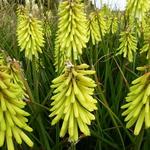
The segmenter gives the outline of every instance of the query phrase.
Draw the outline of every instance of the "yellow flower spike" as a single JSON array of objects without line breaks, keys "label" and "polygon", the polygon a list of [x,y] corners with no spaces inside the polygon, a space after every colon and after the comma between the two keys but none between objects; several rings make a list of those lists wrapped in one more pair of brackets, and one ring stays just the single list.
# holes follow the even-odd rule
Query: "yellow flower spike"
[{"label": "yellow flower spike", "polygon": [[63,69],[64,63],[67,59],[74,61],[78,59],[82,53],[82,49],[86,47],[86,43],[88,42],[87,33],[87,22],[86,15],[84,12],[84,4],[78,1],[79,0],[75,0],[71,1],[67,0],[66,1],[60,2],[59,7],[58,14],[59,18],[58,23],[58,28],[56,36],[55,47],[55,61],[56,71],[61,70]]},{"label": "yellow flower spike", "polygon": [[142,21],[142,20],[146,14],[146,12],[148,12],[150,8],[150,1],[148,0],[143,0],[145,1],[141,0],[128,0],[127,3],[127,13],[134,18],[136,18],[140,20],[138,21]]},{"label": "yellow flower spike", "polygon": [[149,30],[150,32],[150,27],[149,22],[145,22],[147,23],[143,24],[143,29],[144,43],[143,47],[140,49],[140,53],[146,53],[146,59],[150,59],[150,42],[149,38],[150,40],[150,35]]},{"label": "yellow flower spike", "polygon": [[106,33],[107,28],[106,21],[104,17],[104,14],[100,11],[101,12],[97,12],[97,9],[94,13],[93,11],[89,16],[88,25],[88,38],[90,41],[90,37],[93,45],[94,45],[103,39],[102,38],[101,36],[104,36]]},{"label": "yellow flower spike", "polygon": [[[52,86],[54,89],[54,93],[53,91],[54,96],[52,98],[53,102],[50,104],[52,105],[50,117],[55,117],[52,121],[52,125],[56,124],[61,118],[63,121],[62,126],[60,132],[60,137],[64,137],[67,131],[69,135],[69,139],[74,142],[78,140],[78,129],[82,132],[87,136],[90,135],[90,131],[88,127],[91,123],[91,121],[95,119],[94,114],[93,116],[92,111],[97,110],[95,99],[92,96],[94,91],[94,87],[96,86],[95,82],[89,77],[88,76],[96,73],[92,70],[86,70],[89,66],[85,64],[81,64],[81,65],[74,66],[72,65],[66,66],[65,71],[63,74],[56,78],[52,81],[53,85]],[[89,84],[91,85],[81,84],[87,82],[87,79]],[[59,88],[60,86],[65,87],[60,89]]]},{"label": "yellow flower spike", "polygon": [[131,29],[127,29],[127,31],[125,31],[121,32],[120,37],[120,45],[118,49],[116,50],[118,51],[116,55],[120,55],[123,54],[123,57],[128,59],[130,61],[128,62],[133,62],[133,55],[135,51],[136,53],[137,47],[137,40],[135,36],[135,33],[131,31],[129,30]]},{"label": "yellow flower spike", "polygon": [[121,107],[123,109],[125,109],[123,113],[121,114],[124,116],[126,116],[125,121],[127,122],[126,127],[129,128],[135,124],[134,133],[136,135],[138,135],[143,127],[148,128],[150,127],[150,111],[149,107],[150,103],[149,104],[150,98],[150,72],[147,72],[142,76],[138,78],[133,81],[132,82],[133,85],[130,87],[130,91],[127,96],[126,98],[126,102],[128,102]]},{"label": "yellow flower spike", "polygon": [[18,13],[18,18],[17,33],[18,45],[19,45],[21,49],[20,51],[25,51],[25,57],[26,57],[30,60],[32,60],[32,58],[34,55],[37,59],[38,57],[38,53],[42,53],[42,49],[40,48],[44,47],[44,35],[43,31],[42,22],[38,19],[33,16],[32,13],[26,12],[28,13],[22,13],[24,14]]},{"label": "yellow flower spike", "polygon": [[2,52],[0,51],[0,80],[2,84],[1,83],[0,90],[0,138],[1,136],[0,143],[0,147],[4,146],[3,145],[6,140],[8,150],[14,150],[14,143],[13,139],[15,139],[18,144],[21,144],[23,140],[24,141],[31,147],[33,146],[33,142],[30,140],[28,136],[21,133],[25,130],[29,132],[32,132],[32,128],[27,125],[28,119],[25,117],[30,115],[28,113],[22,109],[26,106],[26,104],[23,100],[27,95],[24,90],[25,90],[22,82],[19,77],[17,73],[12,70],[12,66],[11,62],[7,62],[4,58],[7,58],[5,57],[1,57],[2,56]]},{"label": "yellow flower spike", "polygon": [[111,33],[113,34],[117,32],[118,28],[118,18],[115,16],[110,16],[112,15],[108,16],[111,18],[107,20],[108,25],[107,32],[108,33],[112,32]]}]

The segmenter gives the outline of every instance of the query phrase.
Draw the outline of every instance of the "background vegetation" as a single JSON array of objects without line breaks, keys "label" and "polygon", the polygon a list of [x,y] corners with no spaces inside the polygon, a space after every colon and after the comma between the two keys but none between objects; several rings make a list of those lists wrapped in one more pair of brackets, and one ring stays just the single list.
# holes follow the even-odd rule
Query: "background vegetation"
[{"label": "background vegetation", "polygon": [[[94,79],[96,81],[97,85],[95,92],[95,96],[98,101],[98,111],[95,112],[96,119],[90,127],[91,133],[91,137],[85,137],[81,134],[79,141],[76,144],[76,149],[89,150],[122,150],[148,150],[150,146],[150,129],[142,130],[138,136],[134,136],[132,128],[129,130],[126,129],[124,119],[121,115],[122,111],[120,106],[124,104],[124,99],[129,89],[130,84],[133,79],[137,78],[141,74],[136,69],[137,66],[141,66],[147,64],[147,62],[145,54],[141,55],[138,52],[142,46],[143,42],[143,36],[138,37],[138,33],[143,34],[140,27],[137,31],[135,28],[140,24],[133,20],[134,24],[135,36],[138,42],[137,47],[137,53],[134,53],[134,58],[132,63],[129,62],[127,58],[123,58],[122,55],[115,56],[120,43],[120,33],[123,31],[127,31],[130,26],[130,15],[127,15],[126,12],[112,11],[105,7],[102,9],[108,30],[107,28],[107,33],[103,36],[101,41],[94,46],[91,41],[87,43],[87,48],[84,49],[84,53],[82,57],[82,61],[95,68],[96,72]],[[28,90],[31,94],[31,101],[26,109],[31,113],[29,125],[35,130],[29,135],[34,142],[33,150],[59,150],[74,149],[75,147],[69,142],[67,137],[63,138],[64,139],[59,138],[60,123],[55,126],[51,126],[51,118],[49,118],[50,98],[52,95],[52,90],[50,87],[52,79],[56,77],[57,73],[55,72],[54,61],[54,46],[55,34],[57,30],[57,24],[58,18],[57,14],[58,6],[58,2],[54,0],[37,0],[37,3],[40,9],[42,22],[48,22],[44,29],[45,31],[45,46],[42,51],[44,52],[39,55],[39,60],[31,62],[24,58],[24,53],[20,53],[16,36],[16,22],[17,24],[16,13],[17,5],[24,2],[23,1],[9,0],[8,3],[2,0],[0,3],[0,49],[4,50],[13,58],[20,61],[25,75],[27,84],[29,85]],[[97,11],[95,7],[88,1],[84,1],[87,15],[92,11]],[[30,149],[24,144],[21,146],[16,145],[16,150]],[[115,26],[113,26],[114,18],[116,18]],[[108,21],[110,22],[110,26],[108,26]]]}]

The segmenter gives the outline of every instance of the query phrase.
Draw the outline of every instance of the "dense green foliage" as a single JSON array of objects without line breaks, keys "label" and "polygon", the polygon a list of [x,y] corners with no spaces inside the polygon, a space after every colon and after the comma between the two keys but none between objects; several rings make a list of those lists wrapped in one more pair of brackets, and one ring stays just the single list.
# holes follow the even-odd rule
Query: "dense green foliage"
[{"label": "dense green foliage", "polygon": [[[4,50],[12,58],[14,58],[20,62],[25,77],[24,82],[28,92],[31,101],[27,103],[26,111],[27,111],[31,114],[29,124],[33,129],[33,133],[27,133],[34,143],[33,150],[60,150],[64,149],[101,150],[107,150],[111,149],[118,150],[148,150],[150,146],[150,130],[143,127],[137,136],[134,135],[134,126],[126,130],[126,124],[122,115],[123,111],[120,107],[125,104],[125,99],[132,81],[145,73],[149,71],[150,45],[150,26],[149,13],[150,7],[149,0],[146,0],[148,5],[143,4],[142,0],[128,0],[127,10],[122,12],[109,10],[106,6],[99,10],[88,1],[84,1],[84,9],[87,18],[88,32],[87,30],[88,41],[82,50],[82,55],[77,63],[81,62],[89,65],[96,73],[93,78],[98,86],[95,89],[94,98],[98,101],[97,105],[98,109],[94,113],[96,119],[92,123],[90,127],[91,135],[92,136],[86,137],[81,133],[78,142],[74,143],[70,143],[67,135],[60,139],[59,134],[62,123],[61,121],[54,126],[51,126],[52,118],[49,118],[50,111],[49,111],[53,89],[49,87],[52,85],[51,81],[60,73],[55,71],[56,63],[55,61],[56,55],[54,51],[56,48],[55,44],[57,44],[56,40],[57,35],[61,33],[61,28],[56,25],[60,25],[58,14],[58,2],[54,0],[37,0],[38,10],[38,19],[43,22],[43,28],[45,44],[42,48],[42,53],[38,53],[38,59],[34,57],[31,61],[25,57],[24,52],[20,52],[20,48],[18,45],[16,29],[17,31],[17,9],[19,2],[14,0],[7,3],[4,1],[0,2],[0,49]],[[15,150],[30,149],[24,144],[19,146],[15,143]],[[146,66],[143,72],[140,72],[135,68],[141,66]],[[61,39],[63,43],[63,36],[59,41],[59,47],[61,44]],[[7,149],[5,145],[2,149],[3,150]],[[60,60],[57,58],[59,63]]]}]

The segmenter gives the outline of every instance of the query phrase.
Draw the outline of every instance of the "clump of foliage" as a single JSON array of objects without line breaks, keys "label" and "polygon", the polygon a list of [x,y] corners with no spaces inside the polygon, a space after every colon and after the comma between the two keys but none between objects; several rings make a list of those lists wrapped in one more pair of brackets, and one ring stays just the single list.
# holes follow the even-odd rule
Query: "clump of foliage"
[{"label": "clump of foliage", "polygon": [[0,144],[3,150],[7,149],[10,150],[28,149],[27,145],[37,150],[68,149],[124,149],[142,149],[147,150],[149,146],[150,106],[149,99],[150,101],[150,76],[149,62],[150,54],[150,4],[149,0],[128,0],[125,11],[112,10],[105,6],[100,9],[96,8],[89,0],[84,0],[40,1],[31,1],[27,0],[22,4],[17,1],[2,0],[0,3],[0,50],[0,69],[0,133],[1,137]]}]

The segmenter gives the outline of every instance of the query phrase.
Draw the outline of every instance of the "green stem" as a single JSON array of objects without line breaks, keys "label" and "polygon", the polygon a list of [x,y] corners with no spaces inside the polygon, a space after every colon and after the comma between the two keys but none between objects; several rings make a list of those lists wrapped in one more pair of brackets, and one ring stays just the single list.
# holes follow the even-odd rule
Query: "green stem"
[{"label": "green stem", "polygon": [[34,90],[34,94],[37,102],[39,103],[39,92],[38,88],[39,76],[38,72],[36,70],[36,60],[34,56],[32,63],[32,72],[33,76]]}]

